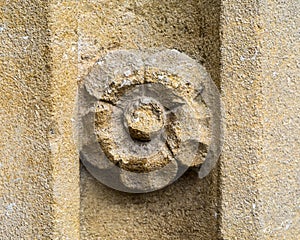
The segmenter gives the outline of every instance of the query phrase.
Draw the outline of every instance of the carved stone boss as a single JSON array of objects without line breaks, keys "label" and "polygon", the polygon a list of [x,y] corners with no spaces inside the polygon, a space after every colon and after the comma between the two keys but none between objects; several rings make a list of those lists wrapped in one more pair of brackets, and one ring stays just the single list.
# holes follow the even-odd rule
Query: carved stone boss
[{"label": "carved stone boss", "polygon": [[199,177],[205,177],[214,166],[220,154],[222,142],[221,105],[218,89],[210,78],[204,67],[186,55],[175,50],[161,49],[144,51],[132,50],[124,50],[112,51],[96,62],[80,87],[78,97],[78,140],[81,160],[90,173],[97,179],[108,186],[121,191],[132,192],[147,192],[157,190],[170,184],[180,177],[189,167],[199,167]]}]

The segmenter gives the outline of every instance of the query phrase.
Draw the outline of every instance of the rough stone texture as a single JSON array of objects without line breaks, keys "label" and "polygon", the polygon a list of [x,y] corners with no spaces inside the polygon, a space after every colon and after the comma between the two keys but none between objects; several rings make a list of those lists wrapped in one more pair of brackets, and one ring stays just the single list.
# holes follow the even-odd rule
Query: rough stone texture
[{"label": "rough stone texture", "polygon": [[[106,55],[108,51],[119,49],[167,48],[176,49],[182,52],[204,64],[216,82],[219,82],[219,40],[218,31],[220,10],[218,1],[199,1],[195,0],[181,1],[177,0],[167,1],[106,1],[88,1],[79,4],[79,21],[78,25],[79,43],[79,75],[81,79],[86,75],[97,60]],[[189,172],[175,184],[158,192],[142,195],[133,195],[118,193],[102,185],[93,178],[82,167],[81,176],[81,239],[88,239],[213,239],[217,238],[218,216],[217,208],[218,202],[217,177],[216,170],[206,179],[199,180],[194,172]]]},{"label": "rough stone texture", "polygon": [[50,35],[50,62],[49,62],[51,74],[50,76],[51,92],[50,92],[52,108],[51,116],[53,120],[48,138],[51,151],[53,186],[52,193],[53,195],[54,227],[51,239],[79,239],[79,207],[80,209],[79,169],[78,152],[76,142],[74,126],[75,117],[78,76],[78,48],[77,21],[78,15],[76,11],[77,4],[77,0],[54,0],[49,2],[49,16],[48,16]]},{"label": "rough stone texture", "polygon": [[163,106],[158,102],[153,99],[149,98],[143,98],[134,102],[128,107],[124,113],[124,123],[128,129],[131,138],[136,140],[141,141],[147,142],[154,138],[163,128],[165,123],[164,110]]},{"label": "rough stone texture", "polygon": [[221,218],[220,227],[222,239],[298,239],[300,235],[299,193],[299,143],[299,95],[300,91],[299,86],[296,82],[299,77],[299,3],[291,1],[237,1],[222,1],[222,16],[221,20],[222,42],[222,62],[221,85],[226,114],[226,126],[225,141],[221,161],[221,180],[220,184],[221,196]]},{"label": "rough stone texture", "polygon": [[76,13],[70,0],[62,4],[58,1],[31,1],[0,1],[1,12],[0,19],[0,130],[1,134],[0,143],[0,239],[63,239],[79,239],[79,169],[78,158],[72,134],[72,121],[77,83],[77,58]]},{"label": "rough stone texture", "polygon": [[[0,20],[0,182],[0,239],[79,239],[79,230],[83,239],[298,239],[300,235],[299,192],[299,98],[299,5],[297,1],[203,0],[137,1],[80,1],[2,0]],[[167,188],[154,193],[135,195],[120,193],[105,187],[97,181],[82,167],[80,177],[81,189],[80,198],[78,191],[78,159],[73,142],[71,121],[75,99],[76,81],[86,74],[96,59],[113,49],[155,47],[160,46],[178,49],[206,65],[215,82],[221,87],[226,114],[226,127],[225,144],[220,164],[209,176],[201,180],[191,171]],[[79,58],[79,74],[76,68],[77,51],[76,34],[78,34]],[[222,33],[222,46],[220,55],[219,26]],[[78,221],[80,199],[80,215],[81,227]],[[222,66],[221,76],[219,69],[220,62]],[[221,12],[221,26],[218,20]]]},{"label": "rough stone texture", "polygon": [[150,239],[154,240],[159,239],[217,239],[217,226],[213,224],[217,217],[215,196],[216,190],[212,187],[214,183],[210,177],[200,181],[196,172],[190,172],[168,187],[157,192],[145,194],[131,194],[118,192],[104,186],[93,178],[85,169],[81,169],[81,230],[81,239]]},{"label": "rough stone texture", "polygon": [[221,29],[222,33],[221,60],[222,64],[221,79],[222,100],[224,105],[225,113],[225,124],[224,145],[222,150],[220,171],[221,175],[220,187],[221,195],[221,217],[220,226],[221,236],[225,239],[257,239],[259,235],[257,212],[256,208],[258,195],[257,174],[258,164],[262,156],[262,133],[263,127],[262,118],[262,80],[259,76],[261,69],[258,53],[259,49],[259,41],[258,36],[260,16],[259,13],[259,5],[253,1],[222,1],[222,8]]},{"label": "rough stone texture", "polygon": [[1,1],[1,29],[0,36],[1,40],[0,89],[1,93],[0,98],[0,130],[1,134],[0,145],[0,156],[1,161],[0,170],[0,236],[7,239],[36,236],[38,238],[45,238],[52,235],[54,217],[51,205],[53,203],[51,157],[48,136],[51,126],[51,98],[49,94],[51,86],[49,69],[43,67],[50,61],[49,50],[49,36],[47,32],[47,18],[44,14],[47,10],[47,4],[41,1],[34,5],[29,2],[19,2],[15,1],[8,4]]},{"label": "rough stone texture", "polygon": [[[171,183],[181,176],[190,166],[203,163],[202,167],[206,165],[202,175],[208,174],[215,164],[220,154],[221,123],[220,116],[219,91],[208,75],[207,71],[198,63],[186,55],[174,49],[153,49],[144,51],[128,50],[112,51],[103,58],[99,59],[85,78],[78,97],[79,101],[78,117],[81,160],[94,177],[106,185],[111,186],[112,182],[111,178],[118,179],[122,168],[122,175],[126,175],[126,168],[128,176],[134,177],[136,183],[140,181],[149,186],[148,190],[158,190],[153,186],[162,187]],[[142,130],[152,126],[149,122],[154,120],[152,115],[148,122],[149,111],[153,116],[153,111],[160,114],[161,122],[154,136],[146,142],[144,135],[142,141],[132,138],[132,134],[136,138],[141,136],[132,131],[133,124],[145,121],[135,127],[140,125]],[[128,125],[128,112],[134,111],[133,104],[137,107],[133,115],[141,114]],[[147,106],[148,112],[140,109]],[[153,106],[160,106],[153,110],[149,103]],[[166,181],[162,185],[162,176]],[[147,190],[143,188],[138,190],[144,192]],[[103,175],[107,176],[104,181]]]},{"label": "rough stone texture", "polygon": [[263,1],[262,10],[262,23],[263,33],[261,40],[262,64],[262,73],[261,80],[263,84],[263,108],[265,109],[263,123],[263,158],[260,163],[259,174],[257,177],[259,193],[258,211],[259,215],[259,224],[261,235],[266,239],[298,239],[300,236],[300,194],[300,85],[299,81],[300,71],[300,20],[299,15],[300,9],[300,5],[298,1],[281,1],[277,0],[272,2]]}]

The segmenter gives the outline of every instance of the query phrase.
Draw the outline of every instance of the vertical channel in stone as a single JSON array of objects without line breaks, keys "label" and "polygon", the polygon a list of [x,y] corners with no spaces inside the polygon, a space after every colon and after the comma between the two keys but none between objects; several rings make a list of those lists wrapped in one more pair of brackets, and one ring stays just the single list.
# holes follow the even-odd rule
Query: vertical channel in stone
[{"label": "vertical channel in stone", "polygon": [[[205,66],[215,82],[219,86],[220,49],[219,28],[220,0],[191,0],[187,1],[177,0],[168,1],[154,0],[130,0],[126,1],[112,0],[104,0],[102,1],[79,1],[79,22],[78,27],[79,78],[83,79],[98,59],[104,56],[109,52],[115,50],[163,48],[174,49],[186,54]],[[108,238],[116,238],[125,237],[135,239],[147,238],[168,239],[216,239],[219,215],[218,208],[218,170],[216,167],[205,179],[199,179],[196,172],[189,171],[175,183],[164,189],[153,193],[137,195],[122,194],[107,188],[98,182],[82,166],[81,173],[81,239]]]}]

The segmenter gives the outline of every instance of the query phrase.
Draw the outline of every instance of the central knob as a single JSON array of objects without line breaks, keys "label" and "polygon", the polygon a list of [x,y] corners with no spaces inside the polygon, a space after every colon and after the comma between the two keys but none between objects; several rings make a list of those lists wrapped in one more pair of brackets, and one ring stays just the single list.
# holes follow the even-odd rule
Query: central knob
[{"label": "central knob", "polygon": [[157,101],[151,98],[144,97],[130,103],[127,108],[124,114],[125,124],[132,139],[143,141],[150,141],[162,130],[165,123],[165,119],[163,106]]}]

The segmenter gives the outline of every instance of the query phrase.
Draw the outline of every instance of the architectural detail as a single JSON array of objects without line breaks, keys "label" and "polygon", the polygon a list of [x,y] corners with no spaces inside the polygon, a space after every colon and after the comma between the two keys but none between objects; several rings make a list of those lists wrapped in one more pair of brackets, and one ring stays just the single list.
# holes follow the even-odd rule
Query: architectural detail
[{"label": "architectural detail", "polygon": [[220,101],[217,89],[204,68],[188,56],[175,50],[154,50],[146,51],[123,50],[112,52],[99,60],[85,78],[79,94],[79,121],[81,125],[79,129],[79,148],[81,152],[81,159],[89,171],[101,182],[111,187],[122,191],[137,192],[148,192],[161,188],[173,182],[179,177],[191,166],[199,166],[204,162],[204,168],[200,174],[205,175],[211,170],[219,155],[221,147],[221,121]]},{"label": "architectural detail", "polygon": [[[264,1],[236,0],[204,1],[96,0],[82,1],[68,0],[30,1],[11,0],[1,1],[0,28],[0,216],[0,239],[62,239],[83,240],[106,239],[122,240],[177,239],[205,240],[210,239],[240,239],[255,240],[278,239],[295,240],[300,234],[300,160],[300,120],[299,1]],[[222,134],[220,109],[224,109],[224,143],[218,164],[210,171],[218,158],[221,142],[217,140]],[[164,189],[144,194],[129,194],[117,191],[101,184],[98,180],[119,190],[131,192],[152,191],[168,184]],[[138,158],[142,152],[133,152],[138,143],[148,147],[144,158]],[[217,85],[224,105],[219,109],[218,91],[210,81],[206,70]],[[199,167],[199,178],[195,171],[188,171],[173,183],[189,165]],[[177,141],[191,133],[191,138],[180,146]],[[81,159],[74,137],[77,130]],[[127,153],[142,160],[135,164]],[[142,50],[163,47],[171,50]],[[199,130],[200,137],[187,127]],[[193,162],[181,161],[192,157],[196,156]],[[199,113],[200,105],[207,115]],[[130,139],[124,145],[121,139]],[[201,122],[195,125],[190,119]]]}]

